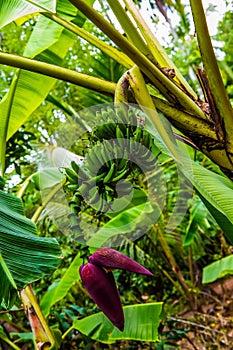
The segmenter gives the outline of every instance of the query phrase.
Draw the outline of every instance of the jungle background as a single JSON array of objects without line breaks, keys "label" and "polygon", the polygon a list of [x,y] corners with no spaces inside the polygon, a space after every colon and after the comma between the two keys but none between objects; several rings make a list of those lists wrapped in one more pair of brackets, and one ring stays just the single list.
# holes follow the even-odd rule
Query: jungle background
[{"label": "jungle background", "polygon": [[[83,287],[78,274],[82,249],[79,244],[57,227],[42,202],[40,184],[38,180],[38,168],[45,146],[55,150],[54,136],[62,123],[72,120],[86,130],[77,113],[88,107],[113,102],[114,94],[100,91],[57,78],[35,109],[26,113],[16,131],[7,140],[4,155],[4,185],[1,190],[22,200],[25,216],[35,222],[38,237],[55,238],[61,250],[57,249],[56,256],[63,256],[56,269],[50,266],[43,276],[33,279],[31,286],[51,329],[55,332],[60,349],[218,349],[230,349],[233,341],[233,325],[232,232],[232,223],[228,216],[225,226],[216,221],[199,188],[193,189],[187,201],[184,187],[183,199],[187,208],[180,223],[172,232],[163,232],[164,225],[172,214],[179,190],[177,170],[171,157],[158,158],[166,183],[166,202],[159,224],[134,241],[126,238],[118,249],[148,268],[154,273],[153,278],[137,276],[126,271],[117,270],[115,274],[123,305],[143,304],[161,302],[163,306],[158,327],[158,341],[147,340],[121,339],[115,341],[103,342],[94,331],[80,331],[75,322],[99,311]],[[126,71],[126,67],[83,39],[68,31],[64,37],[54,37],[52,15],[48,10],[44,15],[37,12],[24,14],[22,4],[2,0],[0,8],[1,29],[0,36],[0,46],[1,52],[28,57],[31,49],[45,41],[44,47],[34,54],[35,60],[56,64],[62,67],[111,82],[117,83]],[[206,101],[196,69],[202,67],[202,58],[193,23],[190,5],[182,0],[134,1],[142,13],[146,12],[155,33],[158,27],[167,34],[159,33],[158,38],[169,56],[200,100]],[[3,303],[0,313],[0,349],[34,349],[32,329],[21,300],[13,292],[9,302]],[[233,37],[232,26],[233,20],[232,1],[223,1],[225,12],[219,19],[216,34],[211,37],[226,93],[231,104],[233,100],[233,57],[232,53]],[[232,169],[227,169],[208,157],[202,149],[189,138],[186,146],[193,161],[217,176],[223,177],[229,186],[221,196],[226,198],[231,196]],[[2,102],[17,76],[21,75],[20,64],[17,69],[9,62],[1,65],[0,98]],[[87,150],[93,146],[95,135],[82,133],[82,137],[68,150],[84,158]],[[79,26],[109,45],[115,47],[110,38],[86,18]],[[116,22],[111,11],[112,2],[99,0],[94,6],[114,27]],[[74,18],[70,1],[57,1],[57,13],[68,21]],[[212,279],[203,282],[203,268],[221,260],[228,257],[226,267],[215,266]],[[214,5],[207,5],[205,9],[206,17],[211,14],[219,15]],[[142,173],[134,171],[134,186],[140,184]],[[32,90],[25,83],[20,94],[30,94]],[[93,215],[92,219],[106,223],[109,219]],[[14,17],[12,8],[22,10],[22,16]],[[57,54],[64,45],[68,46],[58,59]],[[153,96],[161,99],[161,91],[152,92]],[[42,27],[38,27],[42,17],[47,21]],[[35,79],[34,84],[41,84],[42,91],[45,84]],[[25,256],[30,247],[25,243]],[[0,287],[4,290],[4,281],[2,277]],[[60,40],[59,46],[53,50],[53,46]],[[207,178],[205,183],[212,182],[214,188],[214,181]],[[142,327],[135,322],[135,329]],[[187,183],[187,193],[191,189]],[[10,256],[11,245],[7,249]],[[2,246],[6,242],[1,238]],[[10,264],[10,271],[15,271]],[[87,209],[82,207],[83,214]]]}]

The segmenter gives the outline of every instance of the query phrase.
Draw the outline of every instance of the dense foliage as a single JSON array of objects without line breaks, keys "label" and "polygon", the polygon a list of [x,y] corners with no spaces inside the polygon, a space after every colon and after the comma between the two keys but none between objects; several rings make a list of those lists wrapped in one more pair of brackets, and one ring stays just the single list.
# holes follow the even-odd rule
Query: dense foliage
[{"label": "dense foliage", "polygon": [[[230,293],[232,281],[233,207],[232,165],[233,161],[232,130],[233,126],[232,97],[232,3],[226,2],[226,13],[218,25],[218,33],[213,39],[217,59],[202,48],[204,16],[196,17],[196,11],[202,0],[190,1],[191,7],[182,1],[150,1],[151,7],[146,17],[154,31],[162,22],[169,34],[163,49],[140,16],[144,9],[143,1],[124,0],[124,9],[119,1],[101,1],[97,4],[90,0],[70,1],[66,0],[25,2],[0,0],[1,50],[0,118],[1,156],[0,211],[0,349],[105,349],[109,348],[144,349],[200,349],[228,349],[232,341],[232,297]],[[150,270],[154,275],[139,275],[121,268],[113,271],[124,312],[125,328],[117,329],[104,315],[87,293],[78,273],[80,267],[101,246],[111,247],[125,254]],[[197,37],[189,30],[192,24],[191,8],[196,28]],[[91,266],[101,276],[108,276],[105,270]],[[216,66],[220,68],[222,81],[219,77]],[[179,17],[178,24],[173,21],[173,16]],[[207,12],[214,12],[215,8],[209,8]],[[108,27],[105,18],[112,26]]]}]

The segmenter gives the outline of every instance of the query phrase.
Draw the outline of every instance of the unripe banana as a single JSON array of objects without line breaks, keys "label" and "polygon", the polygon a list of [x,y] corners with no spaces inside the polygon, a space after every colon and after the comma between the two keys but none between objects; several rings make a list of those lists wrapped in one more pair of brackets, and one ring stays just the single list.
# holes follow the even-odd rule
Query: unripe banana
[{"label": "unripe banana", "polygon": [[111,165],[110,169],[109,170],[109,171],[105,177],[103,181],[105,183],[109,183],[113,176],[114,176],[116,168],[115,162],[114,161]]},{"label": "unripe banana", "polygon": [[120,138],[118,139],[122,138],[125,138],[125,136],[122,131],[119,125],[117,125],[116,128],[116,138]]},{"label": "unripe banana", "polygon": [[116,182],[120,180],[122,178],[128,173],[128,169],[125,170],[112,179],[112,182]]}]

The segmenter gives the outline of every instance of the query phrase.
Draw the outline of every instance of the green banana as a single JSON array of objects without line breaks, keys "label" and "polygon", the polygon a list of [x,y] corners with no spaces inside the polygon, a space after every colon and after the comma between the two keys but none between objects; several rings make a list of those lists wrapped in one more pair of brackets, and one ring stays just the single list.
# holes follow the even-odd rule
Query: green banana
[{"label": "green banana", "polygon": [[83,166],[79,166],[75,161],[71,161],[71,166],[73,170],[78,176],[80,178],[84,180],[88,178],[88,174],[87,173],[84,169]]},{"label": "green banana", "polygon": [[86,192],[87,194],[89,190],[89,187],[87,183],[82,183],[79,187],[78,189],[82,196],[85,196]]},{"label": "green banana", "polygon": [[103,170],[100,174],[95,177],[96,181],[96,183],[100,181],[106,176],[106,172],[104,171]]},{"label": "green banana", "polygon": [[[88,169],[91,174],[94,175],[95,175],[98,170],[102,165],[102,163],[97,155],[97,150],[94,152],[92,148],[88,153],[86,157],[86,161],[88,165]],[[97,148],[98,146],[94,147]]]},{"label": "green banana", "polygon": [[100,199],[100,195],[97,187],[93,187],[89,192],[89,201],[91,205],[93,205],[97,203],[98,203],[98,202]]},{"label": "green banana", "polygon": [[68,168],[66,168],[66,176],[70,183],[77,183],[78,181],[78,176],[72,169]]},{"label": "green banana", "polygon": [[108,172],[103,181],[105,183],[103,184],[108,183],[109,183],[113,176],[114,176],[116,168],[116,165],[114,161],[111,165],[111,166]]},{"label": "green banana", "polygon": [[140,143],[141,141],[142,133],[142,129],[139,127],[137,127],[135,132],[134,139],[135,141]]},{"label": "green banana", "polygon": [[78,183],[76,184],[68,184],[67,186],[69,190],[73,191],[77,190],[79,186],[78,187]]},{"label": "green banana", "polygon": [[119,125],[120,124],[116,125],[116,138],[118,139],[122,138],[123,140],[125,137],[125,136],[122,131]]},{"label": "green banana", "polygon": [[149,148],[151,139],[151,135],[145,130],[143,130],[142,137],[142,143],[144,146]]},{"label": "green banana", "polygon": [[82,198],[78,192],[75,192],[74,196],[73,197],[73,201],[77,204],[75,205],[81,206],[82,200]]},{"label": "green banana", "polygon": [[[106,146],[110,144],[109,143],[103,142],[101,146],[101,151],[100,151],[103,161],[102,165],[106,164],[107,165],[111,166],[112,162],[111,163],[112,158],[111,154],[109,152],[112,150],[109,150],[109,146]],[[110,158],[109,156],[110,154]]]},{"label": "green banana", "polygon": [[118,181],[126,175],[128,171],[128,169],[124,170],[123,172],[119,172],[121,173],[119,174],[112,179],[112,182],[117,182]]}]

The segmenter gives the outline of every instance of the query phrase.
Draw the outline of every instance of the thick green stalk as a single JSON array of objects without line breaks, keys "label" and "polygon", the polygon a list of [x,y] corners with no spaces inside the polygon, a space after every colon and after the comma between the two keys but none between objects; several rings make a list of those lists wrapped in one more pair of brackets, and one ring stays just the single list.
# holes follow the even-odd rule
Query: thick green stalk
[{"label": "thick green stalk", "polygon": [[195,116],[196,115],[189,114],[176,108],[174,105],[159,98],[152,96],[153,102],[156,108],[166,116],[175,126],[182,131],[185,131],[194,133],[198,133],[198,135],[210,138],[217,142],[218,140],[212,123],[207,120],[204,120]]},{"label": "thick green stalk", "polygon": [[110,24],[96,11],[83,0],[69,0],[75,6],[86,16],[104,32],[113,42],[121,48],[123,52],[129,56],[141,70],[150,80],[155,86],[168,100],[181,106],[185,109],[195,114],[201,118],[205,119],[205,116],[203,112],[196,104],[193,100],[192,100],[177,86],[156,66],[122,35]]},{"label": "thick green stalk", "polygon": [[[114,96],[116,87],[116,83],[111,82],[101,79],[60,67],[46,63],[11,54],[0,52],[0,63],[34,72],[72,83],[86,88],[90,90],[97,91],[105,95]],[[153,97],[154,106],[163,113],[172,121],[174,120],[177,124],[178,128],[181,126],[183,130],[191,131],[201,133],[201,135],[209,137],[216,140],[215,131],[207,121],[200,118],[194,114],[190,114],[182,111],[174,105],[160,99]],[[218,165],[231,169],[225,161],[223,166],[220,159],[218,162],[217,154],[215,158],[211,157]],[[227,158],[224,153],[221,158]],[[211,151],[212,154],[215,151]]]},{"label": "thick green stalk", "polygon": [[142,16],[135,4],[132,0],[124,0],[127,9],[130,13],[134,19],[148,46],[150,54],[151,54],[154,60],[158,62],[159,66],[162,67],[171,68],[175,70],[175,74],[174,80],[181,88],[186,90],[194,99],[198,99],[196,94],[184,78],[174,63],[169,57],[164,49],[159,42]]},{"label": "thick green stalk", "polygon": [[2,52],[0,50],[0,64],[3,64],[23,69],[41,74],[72,83],[104,94],[110,96],[114,94],[116,84],[102,79],[97,78],[58,66],[39,61],[38,61],[20,56]]},{"label": "thick green stalk", "polygon": [[128,39],[132,43],[145,55],[151,59],[153,59],[153,57],[150,52],[145,42],[142,38],[138,31],[138,30],[133,23],[131,19],[127,14],[125,10],[122,6],[119,0],[107,0],[110,6],[121,26],[126,34]]},{"label": "thick green stalk", "polygon": [[227,150],[233,152],[233,110],[226,92],[219,69],[211,41],[205,16],[204,11],[202,4],[202,0],[190,0],[191,7],[195,25],[199,47],[201,52],[202,59],[204,68],[208,77],[209,85],[220,120],[221,126],[223,131],[226,135],[226,144]]},{"label": "thick green stalk", "polygon": [[151,97],[139,68],[135,66],[128,71],[129,80],[130,85],[136,100],[139,105],[149,117],[155,127],[158,131],[166,145],[175,158],[179,161],[179,155],[173,142],[168,134],[163,122],[160,117],[158,113]]},{"label": "thick green stalk", "polygon": [[44,13],[41,13],[45,16],[49,18],[55,22],[59,24],[73,33],[87,41],[113,59],[127,68],[130,68],[134,64],[130,59],[129,57],[112,46],[109,45],[103,41],[88,32],[82,28],[79,27],[73,23],[68,21],[65,19],[56,14],[48,12]]}]

